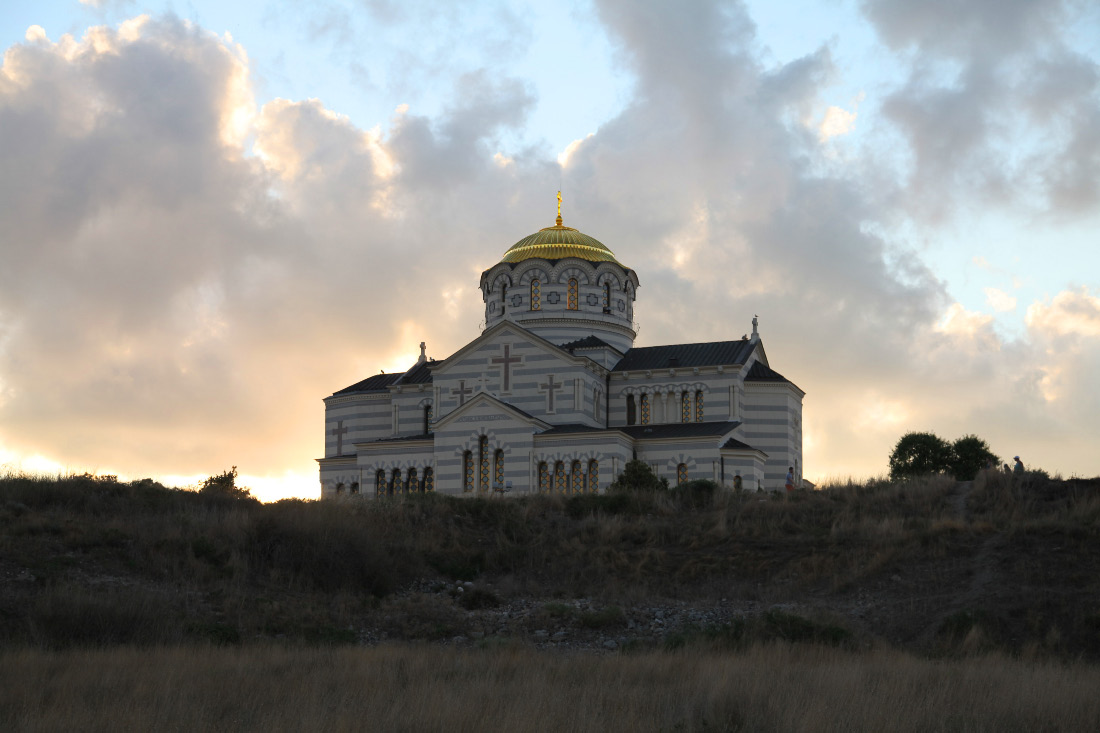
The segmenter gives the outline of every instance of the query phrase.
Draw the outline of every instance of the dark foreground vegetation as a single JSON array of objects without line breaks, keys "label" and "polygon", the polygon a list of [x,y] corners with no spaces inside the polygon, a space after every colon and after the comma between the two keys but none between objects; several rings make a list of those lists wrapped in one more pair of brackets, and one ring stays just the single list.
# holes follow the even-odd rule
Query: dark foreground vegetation
[{"label": "dark foreground vegetation", "polygon": [[745,730],[1098,730],[1100,714],[1100,479],[1061,481],[1036,472],[1015,478],[989,471],[966,483],[942,476],[831,486],[790,496],[723,493],[704,480],[674,490],[637,476],[603,496],[460,499],[429,495],[373,500],[256,502],[228,471],[192,491],[96,476],[0,478],[0,725],[1,730]]},{"label": "dark foreground vegetation", "polygon": [[1021,658],[1100,659],[1100,479],[1062,481],[1034,473],[1014,480],[994,471],[964,484],[945,477],[834,486],[789,497],[724,493],[701,481],[671,492],[658,487],[599,496],[462,499],[431,495],[382,500],[355,497],[339,502],[284,501],[263,505],[234,487],[231,474],[211,478],[200,491],[169,489],[148,480],[130,483],[92,476],[0,478],[0,647],[51,649],[118,645],[245,644],[269,639],[285,643],[358,644],[410,639],[458,645],[520,643],[542,647],[638,651],[687,648],[745,649],[757,642],[820,643],[853,650],[888,647],[939,657],[993,651]]}]

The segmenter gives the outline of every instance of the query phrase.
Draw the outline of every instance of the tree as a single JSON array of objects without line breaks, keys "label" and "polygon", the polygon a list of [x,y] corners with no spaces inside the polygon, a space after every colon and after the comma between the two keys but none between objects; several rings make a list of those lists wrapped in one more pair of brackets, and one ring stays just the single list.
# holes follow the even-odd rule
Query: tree
[{"label": "tree", "polygon": [[203,481],[199,489],[200,493],[211,496],[225,497],[239,499],[249,499],[253,498],[248,488],[236,486],[236,479],[238,475],[237,469],[234,465],[231,470],[219,475],[209,477]]},{"label": "tree", "polygon": [[924,432],[910,432],[901,437],[889,457],[890,472],[891,478],[897,479],[944,472],[950,469],[953,459],[953,451],[951,445],[935,434]]},{"label": "tree", "polygon": [[953,459],[951,465],[951,471],[957,480],[969,481],[974,479],[979,471],[984,467],[987,461],[996,466],[1000,466],[1000,459],[992,453],[987,443],[975,435],[967,435],[956,440],[952,445]]}]

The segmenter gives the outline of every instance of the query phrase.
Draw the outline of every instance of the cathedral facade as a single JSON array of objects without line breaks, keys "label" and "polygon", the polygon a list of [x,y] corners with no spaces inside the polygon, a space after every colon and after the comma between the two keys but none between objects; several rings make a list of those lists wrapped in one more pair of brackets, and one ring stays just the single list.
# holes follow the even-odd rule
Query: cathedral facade
[{"label": "cathedral facade", "polygon": [[602,492],[631,459],[641,460],[672,484],[703,477],[732,488],[782,490],[789,466],[799,483],[802,471],[802,390],[770,367],[754,316],[752,334],[732,341],[635,347],[634,306],[640,280],[604,244],[562,223],[560,211],[556,223],[519,241],[480,277],[486,324],[480,336],[443,360],[428,359],[423,342],[419,361],[403,373],[377,374],[325,397],[325,457],[318,459],[322,498],[359,494],[377,496],[428,491],[457,495]]}]

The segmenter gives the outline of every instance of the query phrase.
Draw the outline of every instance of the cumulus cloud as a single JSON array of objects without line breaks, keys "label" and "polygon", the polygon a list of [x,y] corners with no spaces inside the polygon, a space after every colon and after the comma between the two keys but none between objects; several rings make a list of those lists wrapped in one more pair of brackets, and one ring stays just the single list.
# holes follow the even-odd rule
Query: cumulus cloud
[{"label": "cumulus cloud", "polygon": [[[515,241],[554,220],[556,188],[565,183],[567,222],[602,240],[639,273],[640,345],[738,338],[756,312],[774,366],[806,390],[807,469],[814,474],[878,472],[901,429],[934,429],[950,437],[976,431],[1004,452],[1014,450],[1021,423],[1042,434],[1044,449],[1059,460],[1081,443],[1086,417],[1070,400],[1096,361],[1096,297],[1081,289],[1029,307],[1027,341],[1005,341],[993,330],[990,316],[965,311],[915,253],[880,232],[904,196],[881,196],[881,172],[865,179],[820,165],[824,152],[810,115],[836,68],[826,47],[779,67],[768,66],[742,5],[603,1],[596,8],[636,83],[621,112],[562,153],[501,149],[505,134],[523,127],[537,100],[524,81],[478,69],[455,76],[451,102],[431,117],[403,105],[384,125],[364,130],[316,100],[272,100],[256,108],[246,50],[191,24],[168,16],[53,41],[37,36],[8,50],[0,74],[1,219],[6,225],[0,284],[0,444],[8,450],[133,473],[209,473],[236,464],[248,473],[311,472],[322,447],[320,398],[373,372],[406,365],[424,339],[432,356],[445,357],[477,334],[482,311],[476,278]],[[914,150],[933,150],[936,167],[954,150],[964,157],[983,147],[990,121],[983,110],[960,113],[959,129],[936,138],[936,115],[951,113],[942,89],[909,79],[891,104],[912,126]],[[964,62],[965,48],[916,29],[902,33],[894,6],[883,3],[878,23],[892,44],[921,45]],[[1030,99],[1055,113],[1077,108],[1043,84]],[[379,4],[374,12],[404,13],[403,6]]]},{"label": "cumulus cloud", "polygon": [[1017,299],[1002,290],[996,288],[988,287],[983,289],[988,304],[995,310],[999,312],[1003,312],[1015,310],[1017,303]]}]

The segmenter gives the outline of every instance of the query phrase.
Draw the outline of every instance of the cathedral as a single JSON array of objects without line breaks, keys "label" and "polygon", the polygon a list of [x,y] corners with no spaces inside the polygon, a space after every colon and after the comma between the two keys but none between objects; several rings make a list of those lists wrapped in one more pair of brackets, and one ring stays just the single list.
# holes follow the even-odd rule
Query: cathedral
[{"label": "cathedral", "polygon": [[405,372],[376,374],[325,397],[325,457],[318,459],[322,498],[359,494],[379,496],[432,491],[459,496],[520,495],[538,492],[603,492],[630,460],[642,460],[671,484],[706,478],[733,489],[782,491],[789,467],[799,485],[802,471],[802,390],[770,367],[754,316],[751,334],[736,340],[635,347],[634,303],[641,283],[604,243],[562,223],[560,197],[556,223],[514,243],[498,263],[481,273],[480,287],[485,307],[485,327],[478,337],[443,360],[428,359],[422,342],[418,361]]}]

